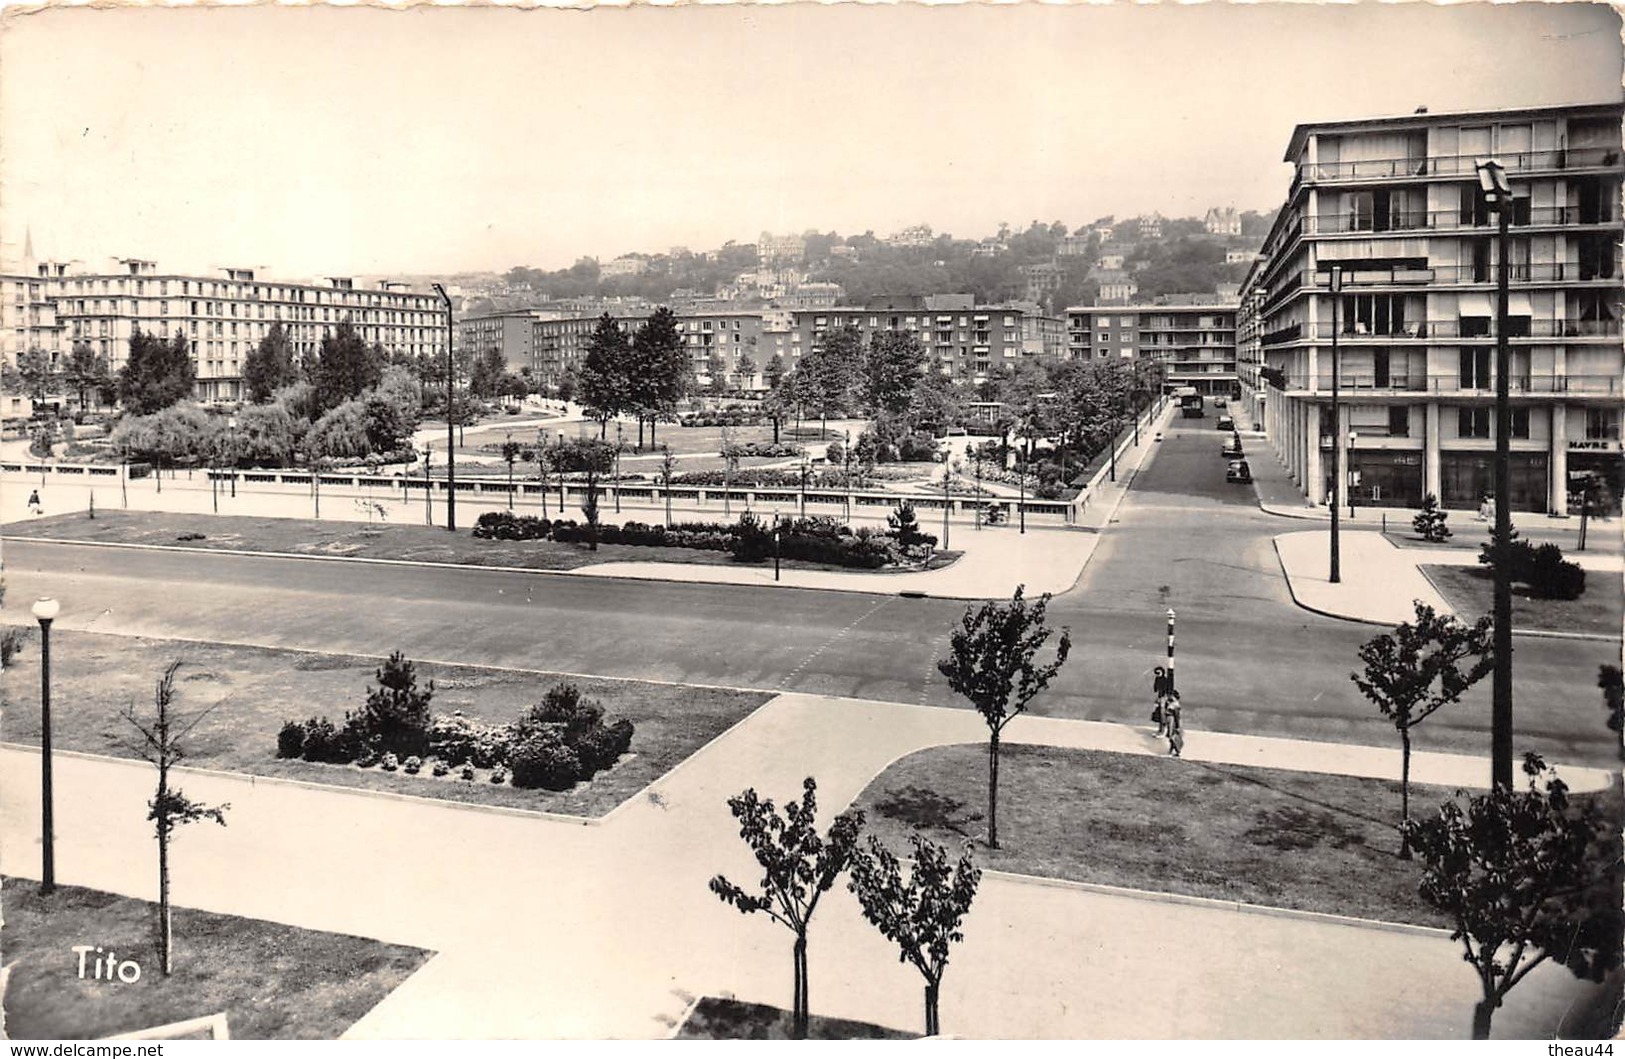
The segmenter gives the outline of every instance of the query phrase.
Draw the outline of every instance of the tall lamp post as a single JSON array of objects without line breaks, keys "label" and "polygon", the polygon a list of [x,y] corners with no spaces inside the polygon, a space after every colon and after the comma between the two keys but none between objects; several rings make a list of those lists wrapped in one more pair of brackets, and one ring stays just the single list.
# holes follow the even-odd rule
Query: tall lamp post
[{"label": "tall lamp post", "polygon": [[1488,209],[1496,213],[1498,230],[1495,455],[1493,473],[1495,504],[1493,583],[1492,758],[1492,785],[1511,791],[1513,783],[1512,715],[1512,628],[1510,570],[1506,552],[1511,535],[1509,453],[1510,419],[1509,392],[1508,285],[1509,281],[1508,230],[1513,201],[1505,169],[1496,159],[1477,162],[1476,170]]},{"label": "tall lamp post", "polygon": [[1331,492],[1328,501],[1331,517],[1329,571],[1329,582],[1335,584],[1341,582],[1340,557],[1340,513],[1339,500],[1343,479],[1343,441],[1340,410],[1340,358],[1339,354],[1340,300],[1343,279],[1341,266],[1332,265],[1329,282],[1332,304],[1332,354],[1331,407],[1333,442],[1333,468]]},{"label": "tall lamp post", "polygon": [[453,324],[451,299],[442,285],[435,282],[433,289],[442,301],[445,309],[447,329],[447,349],[446,364],[448,455],[447,477],[448,483],[447,512],[448,531],[456,532],[455,505],[455,460],[454,391]]},{"label": "tall lamp post", "polygon": [[55,890],[54,867],[54,836],[52,774],[52,730],[50,710],[50,632],[53,620],[59,612],[60,605],[54,598],[44,597],[37,600],[31,609],[41,628],[41,757],[42,811],[42,868],[40,894],[50,894]]},{"label": "tall lamp post", "polygon": [[424,468],[425,524],[432,527],[432,483],[431,476],[432,448],[426,445],[423,451],[424,459]]}]

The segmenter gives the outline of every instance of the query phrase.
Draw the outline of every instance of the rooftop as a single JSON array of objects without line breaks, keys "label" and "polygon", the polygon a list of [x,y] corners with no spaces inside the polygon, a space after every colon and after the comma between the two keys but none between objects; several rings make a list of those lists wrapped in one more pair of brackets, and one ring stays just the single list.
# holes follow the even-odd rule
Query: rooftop
[{"label": "rooftop", "polygon": [[1617,100],[1541,106],[1537,107],[1433,113],[1422,107],[1408,115],[1364,118],[1299,124],[1294,129],[1282,161],[1297,162],[1309,135],[1337,131],[1351,132],[1378,129],[1424,128],[1443,123],[1563,114],[1573,116],[1614,117],[1617,121],[1625,109],[1625,103]]}]

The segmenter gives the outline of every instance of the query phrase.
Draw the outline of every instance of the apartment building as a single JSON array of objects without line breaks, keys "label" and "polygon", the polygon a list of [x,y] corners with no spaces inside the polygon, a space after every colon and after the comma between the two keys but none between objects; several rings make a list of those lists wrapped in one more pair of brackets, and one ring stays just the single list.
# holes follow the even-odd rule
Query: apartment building
[{"label": "apartment building", "polygon": [[[1508,245],[1511,424],[1511,508],[1562,514],[1570,508],[1570,472],[1600,470],[1620,493],[1620,406],[1625,366],[1621,345],[1621,103],[1606,103],[1305,124],[1295,128],[1283,159],[1294,168],[1287,198],[1242,291],[1243,381],[1276,449],[1309,499],[1324,503],[1330,489],[1336,438],[1349,446],[1350,491],[1356,503],[1415,506],[1430,492],[1451,508],[1475,508],[1493,483],[1498,237],[1476,176],[1476,163],[1494,157],[1506,168],[1514,196]],[[1334,333],[1337,340],[1342,422],[1332,424],[1330,405]],[[1342,290],[1330,290],[1335,269]]]},{"label": "apartment building", "polygon": [[444,354],[448,330],[443,304],[434,294],[409,291],[402,284],[385,281],[372,290],[358,287],[350,277],[332,277],[324,284],[257,277],[254,269],[228,268],[213,276],[160,272],[155,261],[119,258],[117,270],[81,273],[60,262],[34,262],[29,273],[4,276],[0,299],[4,302],[7,357],[19,349],[40,348],[62,355],[83,341],[116,371],[125,364],[133,331],[169,337],[184,334],[197,364],[196,398],[203,401],[234,401],[242,399],[241,368],[247,356],[278,322],[288,333],[295,357],[316,355],[321,343],[342,322],[350,322],[364,341],[404,355]]},{"label": "apartment building", "polygon": [[1237,392],[1237,309],[1235,305],[1158,304],[1130,306],[1083,306],[1067,308],[1067,337],[1069,356],[1074,359],[1148,359],[1162,363],[1166,370],[1165,385],[1170,389],[1189,386],[1207,395],[1229,396]]},{"label": "apartment building", "polygon": [[[540,314],[531,321],[530,364],[533,381],[546,386],[557,386],[565,376],[575,374],[579,369],[602,314],[591,315]],[[647,320],[649,313],[611,312],[611,315],[629,339]]]},{"label": "apartment building", "polygon": [[1022,357],[1060,359],[1066,355],[1065,324],[1060,318],[1046,317],[1036,304],[976,305],[970,295],[925,295],[874,299],[864,306],[795,312],[789,342],[791,353],[788,363],[814,348],[824,332],[847,326],[856,327],[865,337],[882,330],[914,333],[926,348],[930,367],[957,380],[980,381],[1014,366]]},{"label": "apartment building", "polygon": [[507,371],[517,373],[526,368],[534,369],[533,343],[534,335],[533,322],[547,314],[534,310],[520,310],[464,318],[457,321],[457,349],[475,360],[494,350],[503,356]]}]

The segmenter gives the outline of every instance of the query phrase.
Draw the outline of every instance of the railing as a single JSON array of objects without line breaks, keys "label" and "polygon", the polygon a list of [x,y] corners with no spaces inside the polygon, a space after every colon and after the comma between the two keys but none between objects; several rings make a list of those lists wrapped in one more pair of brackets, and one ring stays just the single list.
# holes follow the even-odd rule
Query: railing
[{"label": "railing", "polygon": [[[1394,178],[1428,176],[1473,176],[1483,155],[1445,155],[1423,158],[1397,158],[1300,164],[1295,182]],[[1619,166],[1621,150],[1613,148],[1571,148],[1533,151],[1499,153],[1494,156],[1511,175],[1545,171]]]},{"label": "railing", "polygon": [[[1421,268],[1343,269],[1342,280],[1345,287],[1427,284],[1488,284],[1496,282],[1495,266],[1468,265],[1432,265]],[[1624,271],[1617,260],[1611,266],[1572,262],[1513,263],[1509,265],[1509,279],[1512,283],[1613,281]],[[1325,270],[1305,270],[1297,274],[1291,288],[1296,289],[1305,284],[1322,289],[1329,287],[1331,274]]]},{"label": "railing", "polygon": [[[1374,327],[1362,324],[1343,322],[1337,328],[1338,339],[1349,342],[1394,341],[1429,339],[1495,339],[1497,335],[1493,317],[1471,317],[1455,320],[1415,321]],[[1512,315],[1509,319],[1508,338],[1584,338],[1617,337],[1621,335],[1620,320],[1534,319]],[[1265,337],[1264,344],[1269,345],[1276,334],[1293,333],[1275,340],[1276,345],[1302,338],[1331,339],[1334,329],[1330,321],[1311,325],[1296,324]]]},{"label": "railing", "polygon": [[1303,337],[1304,325],[1300,323],[1293,323],[1265,334],[1260,343],[1265,346],[1284,344],[1298,340]]},{"label": "railing", "polygon": [[[1340,377],[1339,390],[1346,393],[1388,394],[1445,393],[1467,396],[1493,396],[1495,389],[1493,380],[1486,380],[1480,385],[1477,380],[1463,381],[1458,373],[1410,374],[1391,374],[1384,379],[1372,374],[1344,372]],[[1527,373],[1509,376],[1508,385],[1509,393],[1523,395],[1563,394],[1577,396],[1610,396],[1622,391],[1620,376],[1604,375],[1535,374]],[[1287,376],[1287,391],[1309,391],[1307,375],[1297,374]],[[1329,393],[1332,382],[1331,373],[1325,372],[1316,377],[1314,392]]]},{"label": "railing", "polygon": [[[1393,211],[1387,217],[1351,212],[1306,216],[1301,219],[1302,230],[1307,234],[1396,233],[1419,231],[1445,231],[1494,227],[1494,218],[1487,213],[1466,212],[1458,208],[1432,211]],[[1619,212],[1611,206],[1584,210],[1577,206],[1532,207],[1517,204],[1528,200],[1515,200],[1513,214],[1509,221],[1509,227],[1606,225],[1619,224]]]}]

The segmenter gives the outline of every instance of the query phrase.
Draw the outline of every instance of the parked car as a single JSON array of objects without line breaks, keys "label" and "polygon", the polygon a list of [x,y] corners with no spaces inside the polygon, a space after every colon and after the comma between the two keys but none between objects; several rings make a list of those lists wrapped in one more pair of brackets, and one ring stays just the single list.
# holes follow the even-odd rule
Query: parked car
[{"label": "parked car", "polygon": [[1228,465],[1226,473],[1226,481],[1230,483],[1250,483],[1252,479],[1249,462],[1244,459],[1231,460]]},{"label": "parked car", "polygon": [[1236,429],[1234,419],[1228,415],[1220,415],[1217,420],[1217,428],[1222,431],[1233,431]]},{"label": "parked car", "polygon": [[1218,409],[1222,409],[1227,407],[1227,400],[1221,397],[1222,398],[1215,398],[1214,402],[1214,407]]}]

